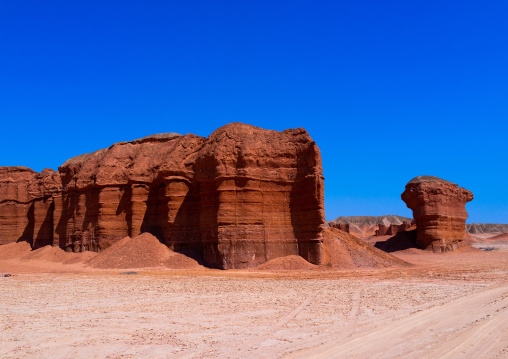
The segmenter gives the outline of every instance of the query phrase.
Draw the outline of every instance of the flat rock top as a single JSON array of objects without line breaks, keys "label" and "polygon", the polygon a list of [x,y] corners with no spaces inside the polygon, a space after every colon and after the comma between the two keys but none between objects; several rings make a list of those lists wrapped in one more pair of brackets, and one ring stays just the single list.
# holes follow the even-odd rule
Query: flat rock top
[{"label": "flat rock top", "polygon": [[106,151],[117,145],[134,144],[139,144],[147,142],[161,142],[168,141],[177,137],[181,137],[183,135],[176,133],[161,133],[151,135],[138,139],[130,141],[126,141],[120,142],[115,143],[108,148],[100,149],[93,152],[89,153],[82,154],[71,158],[66,161],[62,166],[66,166],[81,163],[97,155],[103,154]]},{"label": "flat rock top", "polygon": [[182,136],[181,134],[175,133],[158,133],[160,134],[155,134],[131,141],[131,143],[140,143],[150,141],[161,141],[170,140],[176,137]]},{"label": "flat rock top", "polygon": [[452,183],[452,182],[433,176],[417,176],[409,181],[408,184],[418,183],[427,182],[437,182]]},{"label": "flat rock top", "polygon": [[36,171],[24,166],[0,166],[0,171],[3,172],[26,172],[35,173]]}]

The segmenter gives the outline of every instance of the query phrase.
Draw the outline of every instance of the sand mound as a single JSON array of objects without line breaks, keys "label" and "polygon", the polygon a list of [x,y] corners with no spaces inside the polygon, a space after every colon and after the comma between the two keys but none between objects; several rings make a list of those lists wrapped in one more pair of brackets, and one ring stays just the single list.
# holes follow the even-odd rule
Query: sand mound
[{"label": "sand mound", "polygon": [[464,243],[469,244],[470,244],[474,243],[478,241],[478,237],[475,236],[471,234],[466,232],[464,236]]},{"label": "sand mound", "polygon": [[264,263],[258,266],[257,265],[257,269],[264,270],[309,270],[313,268],[318,267],[310,263],[303,258],[297,255],[291,255],[289,256],[275,258]]},{"label": "sand mound", "polygon": [[165,245],[160,242],[156,237],[149,233],[143,233],[133,238],[126,237],[111,246],[96,256],[87,261],[88,265],[94,268],[111,269],[145,268],[154,267],[161,267],[163,266],[174,269],[180,269],[201,268],[197,261],[182,254],[173,252]]},{"label": "sand mound", "polygon": [[324,255],[324,265],[344,269],[350,269],[362,267],[365,268],[378,268],[398,266],[410,266],[410,264],[375,247],[347,233],[334,228],[326,228],[324,232],[324,239],[323,243]]},{"label": "sand mound", "polygon": [[74,253],[68,253],[57,247],[53,247],[49,245],[40,248],[32,251],[21,258],[23,260],[29,261],[34,260],[41,260],[53,262],[64,262],[71,259]]},{"label": "sand mound", "polygon": [[204,267],[199,264],[196,260],[181,253],[173,252],[173,254],[166,260],[164,264],[167,268],[174,269],[199,269]]},{"label": "sand mound", "polygon": [[434,252],[427,251],[422,249],[414,248],[408,248],[406,249],[393,252],[394,254],[413,255],[420,255],[431,254]]},{"label": "sand mound", "polygon": [[0,245],[0,260],[5,260],[10,259],[19,258],[25,255],[31,251],[31,245],[27,242],[20,242],[18,243],[12,243]]},{"label": "sand mound", "polygon": [[487,238],[486,241],[494,241],[492,242],[499,241],[508,241],[508,233],[503,233],[490,237]]},{"label": "sand mound", "polygon": [[72,255],[69,259],[64,262],[64,264],[69,264],[84,263],[91,259],[92,258],[98,255],[99,254],[95,252],[85,251],[86,252],[76,253],[71,253]]},{"label": "sand mound", "polygon": [[456,252],[465,253],[469,253],[482,252],[482,250],[474,247],[468,244],[464,244],[452,252],[447,252],[450,253],[458,253]]},{"label": "sand mound", "polygon": [[92,252],[74,253],[70,252],[66,252],[58,247],[53,247],[48,245],[41,248],[32,251],[21,257],[20,259],[24,261],[41,261],[58,262],[66,264],[71,264],[80,263],[85,261],[97,255],[97,253]]},{"label": "sand mound", "polygon": [[120,269],[131,268],[135,268],[156,267],[163,266],[165,261],[172,253],[167,246],[163,244],[155,237],[148,233],[143,233],[133,238],[126,237],[111,246],[87,262],[88,265],[95,268],[116,268]]}]

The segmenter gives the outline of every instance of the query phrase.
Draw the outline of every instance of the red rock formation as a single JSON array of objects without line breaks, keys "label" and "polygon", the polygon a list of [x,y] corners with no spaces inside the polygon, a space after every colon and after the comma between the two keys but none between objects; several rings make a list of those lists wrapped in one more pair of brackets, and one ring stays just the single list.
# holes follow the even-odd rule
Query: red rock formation
[{"label": "red rock formation", "polygon": [[378,228],[375,232],[375,236],[383,236],[387,234],[388,230],[389,227],[383,224],[379,224]]},{"label": "red rock formation", "polygon": [[395,235],[398,233],[405,231],[411,227],[411,226],[410,222],[405,221],[401,224],[391,224],[387,226],[383,224],[379,224],[378,228],[375,232],[375,236]]},{"label": "red rock formation", "polygon": [[240,268],[259,264],[273,258],[296,254],[314,264],[320,264],[322,256],[322,230],[324,222],[324,190],[321,161],[319,149],[304,129],[286,130],[282,132],[263,130],[253,126],[238,124],[229,124],[215,131],[199,152],[194,168],[200,187],[201,209],[201,231],[205,261],[221,268]]},{"label": "red rock formation", "polygon": [[224,269],[254,266],[273,258],[296,254],[317,265],[322,261],[322,231],[324,219],[322,166],[319,149],[304,129],[294,129],[281,132],[265,130],[249,125],[233,123],[216,130],[208,139],[194,135],[160,134],[129,142],[121,142],[102,150],[72,158],[59,167],[59,171],[45,170],[40,174],[23,167],[0,167],[0,243],[26,240],[36,249],[50,243],[68,251],[101,250],[127,236],[133,237],[142,232],[151,232],[171,249],[177,251],[192,250],[201,254],[207,265]]},{"label": "red rock formation", "polygon": [[465,228],[465,222],[468,216],[467,212],[465,209],[465,204],[473,199],[473,194],[469,191],[455,184],[439,178],[431,176],[420,176],[411,180],[406,186],[406,188],[401,197],[408,207],[413,210],[413,214],[417,227],[417,243],[419,247],[436,252],[445,252],[454,250],[461,246],[464,238]]},{"label": "red rock formation", "polygon": [[399,229],[399,225],[395,225],[391,224],[388,228],[387,232],[386,230],[386,235],[394,235],[398,233]]},{"label": "red rock formation", "polygon": [[350,224],[348,223],[335,223],[331,222],[330,225],[330,227],[335,228],[347,233],[350,233]]},{"label": "red rock formation", "polygon": [[27,235],[23,233],[29,222],[27,210],[27,205],[30,201],[30,196],[28,192],[28,185],[35,177],[36,172],[26,167],[0,167],[0,227],[1,231],[0,240],[0,244],[6,244],[12,242],[12,239],[22,238]]}]

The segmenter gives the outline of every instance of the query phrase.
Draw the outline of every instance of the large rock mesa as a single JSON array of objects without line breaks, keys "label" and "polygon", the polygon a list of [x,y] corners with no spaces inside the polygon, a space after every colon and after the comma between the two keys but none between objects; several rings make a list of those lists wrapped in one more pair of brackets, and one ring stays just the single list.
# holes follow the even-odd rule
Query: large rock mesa
[{"label": "large rock mesa", "polygon": [[35,249],[49,244],[73,252],[104,249],[127,236],[133,237],[143,232],[150,232],[171,249],[177,251],[192,251],[200,254],[208,266],[226,269],[251,267],[275,258],[290,255],[299,255],[314,264],[320,264],[323,258],[324,188],[320,151],[305,129],[291,129],[280,132],[267,130],[240,123],[232,123],[217,129],[207,138],[194,135],[164,134],[149,136],[135,141],[116,143],[108,148],[71,158],[55,171],[47,169],[39,173],[24,167],[0,167],[0,244],[26,240]]}]

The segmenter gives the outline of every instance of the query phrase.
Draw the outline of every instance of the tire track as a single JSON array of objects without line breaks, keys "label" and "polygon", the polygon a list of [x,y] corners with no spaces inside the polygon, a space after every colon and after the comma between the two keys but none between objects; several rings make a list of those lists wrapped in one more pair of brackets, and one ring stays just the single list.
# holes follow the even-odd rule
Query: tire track
[{"label": "tire track", "polygon": [[318,297],[321,292],[319,291],[310,296],[305,300],[297,307],[278,321],[278,322],[267,331],[258,334],[254,336],[250,339],[245,340],[244,343],[248,349],[244,351],[239,352],[235,352],[235,357],[243,357],[244,355],[248,355],[246,357],[252,356],[254,350],[259,349],[261,342],[262,344],[265,340],[273,338],[273,334],[281,329],[295,318],[307,307],[308,307],[315,298]]},{"label": "tire track", "polygon": [[357,317],[359,313],[360,309],[361,299],[363,291],[363,288],[359,288],[354,294],[352,298],[352,308],[349,314],[349,319],[353,319]]},{"label": "tire track", "polygon": [[463,358],[478,359],[482,357],[488,358],[489,353],[501,351],[508,341],[508,307],[504,307],[500,311],[498,315],[491,317],[487,317],[471,326],[451,340],[446,342],[446,346],[442,344],[425,353],[430,357],[447,359],[460,357]]},{"label": "tire track", "polygon": [[285,358],[324,358],[328,359],[337,358],[396,358],[400,357],[411,358],[431,357],[436,358],[477,358],[482,354],[490,358],[501,352],[506,344],[505,340],[508,327],[508,283],[504,284],[436,306],[366,332],[357,334],[339,343],[329,343],[305,350],[290,354]]}]

